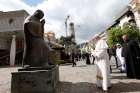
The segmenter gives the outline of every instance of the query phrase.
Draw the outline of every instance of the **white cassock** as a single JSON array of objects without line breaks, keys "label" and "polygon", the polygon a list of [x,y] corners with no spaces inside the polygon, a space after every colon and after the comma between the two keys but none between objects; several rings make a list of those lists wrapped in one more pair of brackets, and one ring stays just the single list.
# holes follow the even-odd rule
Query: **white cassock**
[{"label": "white cassock", "polygon": [[121,48],[117,48],[116,50],[116,54],[118,63],[121,67],[121,71],[122,69],[124,72],[125,68],[125,62],[124,57],[121,56],[122,50],[122,46]]},{"label": "white cassock", "polygon": [[108,90],[108,86],[109,88],[111,86],[110,77],[110,66],[109,57],[107,51],[108,46],[106,42],[106,41],[101,39],[101,41],[100,39],[97,43],[94,51],[93,54],[96,58],[95,62],[97,69],[97,76],[96,74],[97,85],[98,87],[102,87],[104,91],[105,90]]}]

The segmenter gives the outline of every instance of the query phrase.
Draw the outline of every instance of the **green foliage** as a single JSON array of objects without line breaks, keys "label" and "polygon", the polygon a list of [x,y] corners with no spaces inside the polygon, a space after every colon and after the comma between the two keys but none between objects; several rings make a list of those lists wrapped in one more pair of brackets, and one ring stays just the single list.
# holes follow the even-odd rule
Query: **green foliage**
[{"label": "green foliage", "polygon": [[123,25],[123,28],[119,27],[114,27],[109,30],[108,31],[108,43],[111,48],[112,46],[113,45],[117,43],[121,43],[119,44],[123,43],[123,41],[121,37],[125,34],[128,34],[130,37],[131,38],[135,39],[140,40],[140,34],[139,30],[137,26],[132,24],[127,23]]},{"label": "green foliage", "polygon": [[67,62],[65,63],[71,63],[73,62],[69,59],[63,59]]},{"label": "green foliage", "polygon": [[57,41],[62,45],[72,45],[70,44],[76,45],[76,42],[73,42],[71,37],[67,37],[61,36],[59,40]]},{"label": "green foliage", "polygon": [[110,47],[114,44],[118,43],[122,43],[122,39],[121,38],[123,34],[122,29],[119,27],[114,27],[116,28],[112,28],[107,32],[109,32],[108,35],[108,43]]},{"label": "green foliage", "polygon": [[58,38],[58,43],[62,45],[65,45],[65,37],[63,36],[61,36],[59,40]]},{"label": "green foliage", "polygon": [[56,62],[54,63],[58,64],[58,65],[67,63],[67,61],[63,60],[56,60]]},{"label": "green foliage", "polygon": [[123,26],[122,32],[123,30],[123,34],[127,34],[131,37],[129,38],[137,39],[137,41],[140,36],[140,33],[138,27],[136,25],[126,24]]},{"label": "green foliage", "polygon": [[55,63],[59,65],[68,63],[72,63],[70,60],[66,59],[67,60],[56,60]]}]

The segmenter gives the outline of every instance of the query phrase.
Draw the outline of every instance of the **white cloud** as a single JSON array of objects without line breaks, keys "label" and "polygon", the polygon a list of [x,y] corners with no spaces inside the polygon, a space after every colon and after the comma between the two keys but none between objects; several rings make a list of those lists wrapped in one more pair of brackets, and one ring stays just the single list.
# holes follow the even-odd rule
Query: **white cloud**
[{"label": "white cloud", "polygon": [[9,11],[23,9],[30,10],[33,8],[27,5],[23,2],[20,0],[7,0],[9,1],[5,0],[0,0],[0,10],[3,11]]},{"label": "white cloud", "polygon": [[[91,38],[94,34],[99,32],[105,30],[106,27],[112,23],[114,19],[112,18],[115,16],[126,7],[130,0],[89,0],[47,0],[39,4],[35,7],[32,7],[26,4],[21,0],[8,0],[8,2],[5,0],[0,0],[0,9],[4,11],[24,9],[28,11],[31,15],[36,9],[41,9],[44,11],[45,15],[46,22],[45,29],[46,31],[50,31],[51,30],[55,32],[57,37],[58,37],[61,35],[65,35],[65,26],[64,22],[67,15],[69,15],[71,16],[70,20],[74,22],[76,26],[76,32],[76,36],[77,42],[86,41]],[[76,25],[80,25],[80,27],[79,27]]]}]

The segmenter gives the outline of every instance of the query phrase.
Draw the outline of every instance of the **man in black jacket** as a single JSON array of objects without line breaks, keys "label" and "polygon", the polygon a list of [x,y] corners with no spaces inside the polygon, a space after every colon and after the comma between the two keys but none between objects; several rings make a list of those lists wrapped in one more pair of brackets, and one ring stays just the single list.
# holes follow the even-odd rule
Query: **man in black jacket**
[{"label": "man in black jacket", "polygon": [[140,79],[140,49],[138,43],[134,40],[130,40],[129,36],[127,35],[123,35],[123,37],[122,37],[124,41],[122,52],[122,57],[126,58],[125,59],[126,65],[127,77],[129,78],[133,78]]}]

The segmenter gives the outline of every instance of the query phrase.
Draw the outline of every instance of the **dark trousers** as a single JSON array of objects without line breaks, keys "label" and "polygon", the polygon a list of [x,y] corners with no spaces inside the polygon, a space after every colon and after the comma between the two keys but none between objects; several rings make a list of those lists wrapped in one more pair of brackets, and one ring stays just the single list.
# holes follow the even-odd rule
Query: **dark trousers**
[{"label": "dark trousers", "polygon": [[73,67],[77,65],[76,64],[75,60],[72,60],[72,65]]}]

